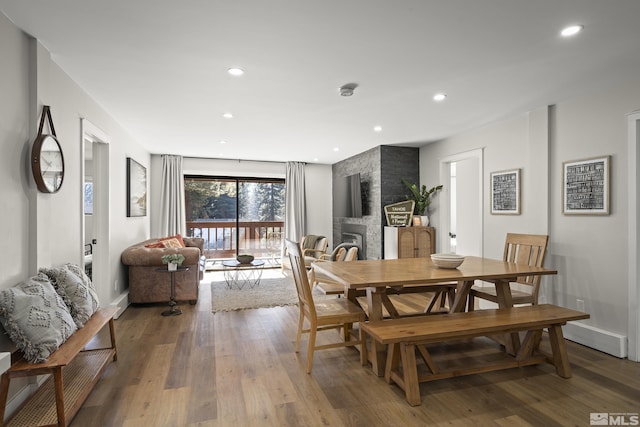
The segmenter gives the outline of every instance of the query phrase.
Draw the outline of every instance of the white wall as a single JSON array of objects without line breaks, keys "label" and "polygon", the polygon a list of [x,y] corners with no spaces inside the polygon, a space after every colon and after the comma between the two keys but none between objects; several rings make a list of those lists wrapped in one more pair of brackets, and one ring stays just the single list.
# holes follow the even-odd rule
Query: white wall
[{"label": "white wall", "polygon": [[[602,91],[547,107],[423,147],[420,154],[421,182],[434,183],[438,181],[438,163],[440,158],[478,148],[484,148],[484,253],[486,257],[501,258],[506,232],[547,233],[551,237],[545,266],[559,270],[557,276],[543,279],[540,302],[550,302],[576,309],[576,299],[582,299],[592,318],[582,323],[592,327],[588,333],[580,333],[576,340],[616,355],[623,355],[627,332],[628,302],[628,265],[624,252],[627,247],[628,220],[626,199],[627,189],[627,114],[640,108],[640,80],[627,84],[620,84]],[[581,159],[611,154],[611,214],[607,216],[566,216],[561,213],[562,161]],[[521,216],[490,215],[489,194],[489,177],[491,172],[520,167],[522,183]],[[437,214],[434,226],[438,226]]]},{"label": "white wall", "polygon": [[[307,216],[307,233],[328,236],[332,236],[332,182],[330,165],[306,164],[305,169]],[[235,160],[192,158],[184,157],[183,162],[183,173],[192,175],[242,177],[273,178],[285,178],[286,171],[284,162],[267,162]],[[153,155],[151,159],[151,195],[150,206],[152,212],[159,212],[160,188],[162,164],[161,155]],[[151,223],[152,236],[159,237],[159,228],[155,215]]]},{"label": "white wall", "polygon": [[[131,156],[144,165],[149,165],[149,153],[127,134],[125,130],[60,69],[43,46],[13,25],[4,15],[0,14],[0,145],[3,154],[0,158],[0,180],[3,184],[0,190],[0,231],[3,246],[10,247],[12,256],[0,258],[0,289],[6,289],[35,274],[40,267],[58,266],[69,261],[82,265],[83,236],[81,232],[82,206],[82,153],[81,119],[86,118],[110,136],[110,211],[111,223],[109,273],[107,300],[102,300],[100,305],[107,306],[124,291],[126,284],[124,269],[120,263],[120,252],[128,245],[149,235],[149,217],[137,218],[126,218],[125,198],[126,190],[126,157]],[[31,171],[30,161],[31,147],[36,136],[43,105],[50,105],[56,133],[63,151],[66,171],[62,188],[56,194],[44,194],[37,191]],[[13,383],[8,412],[19,404],[28,382]],[[3,332],[0,336],[0,351],[9,351],[14,347]]]}]

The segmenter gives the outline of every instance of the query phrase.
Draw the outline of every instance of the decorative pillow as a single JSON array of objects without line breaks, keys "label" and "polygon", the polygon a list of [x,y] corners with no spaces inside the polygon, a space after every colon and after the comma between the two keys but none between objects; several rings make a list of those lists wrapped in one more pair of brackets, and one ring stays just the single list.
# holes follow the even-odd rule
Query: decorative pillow
[{"label": "decorative pillow", "polygon": [[[180,246],[178,246],[183,248],[187,246],[186,245],[181,235],[179,234],[177,234],[173,236],[169,236],[164,238],[160,238],[159,241],[159,242],[168,241],[166,240],[176,239],[178,242]],[[173,247],[175,246],[170,246]]]},{"label": "decorative pillow", "polygon": [[151,243],[144,245],[144,247],[149,248],[165,248],[165,245],[161,242],[154,242],[156,243]]},{"label": "decorative pillow", "polygon": [[72,264],[66,264],[65,266],[57,268],[41,268],[39,271],[47,276],[50,280],[56,291],[62,298],[69,308],[69,311],[78,328],[82,328],[99,306],[97,295],[89,278],[79,266]]},{"label": "decorative pillow", "polygon": [[56,292],[46,275],[39,274],[13,287],[0,291],[0,321],[11,339],[23,353],[26,360],[33,363],[42,363],[63,343],[77,330],[76,325],[62,299]]},{"label": "decorative pillow", "polygon": [[183,247],[184,246],[181,246],[179,241],[175,238],[172,238],[163,240],[162,241],[161,243],[163,243],[165,248],[174,248],[179,249]]}]

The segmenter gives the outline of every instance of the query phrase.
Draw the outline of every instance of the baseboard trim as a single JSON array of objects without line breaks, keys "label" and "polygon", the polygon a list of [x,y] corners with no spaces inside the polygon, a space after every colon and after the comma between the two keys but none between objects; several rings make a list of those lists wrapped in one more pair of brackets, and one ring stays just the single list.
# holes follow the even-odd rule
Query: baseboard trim
[{"label": "baseboard trim", "polygon": [[567,324],[563,328],[563,333],[565,338],[572,341],[620,358],[628,358],[627,337],[619,334],[597,328],[581,322],[572,322]]},{"label": "baseboard trim", "polygon": [[119,308],[114,317],[116,320],[126,309],[129,305],[129,291],[126,291],[122,293],[109,305]]}]

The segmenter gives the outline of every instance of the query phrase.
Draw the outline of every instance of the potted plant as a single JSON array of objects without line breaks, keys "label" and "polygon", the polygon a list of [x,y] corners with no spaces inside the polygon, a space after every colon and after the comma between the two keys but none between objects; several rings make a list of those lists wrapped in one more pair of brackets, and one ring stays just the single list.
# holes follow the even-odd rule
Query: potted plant
[{"label": "potted plant", "polygon": [[421,225],[428,225],[430,219],[425,214],[426,211],[428,214],[428,208],[431,203],[431,199],[432,195],[443,188],[443,185],[438,185],[427,190],[426,185],[419,187],[415,184],[408,182],[406,179],[402,178],[403,184],[410,190],[410,194],[406,196],[409,200],[415,201],[414,214],[421,216]]},{"label": "potted plant", "polygon": [[168,270],[173,271],[177,270],[178,267],[182,265],[182,264],[185,259],[184,255],[177,253],[173,253],[171,254],[166,254],[162,256],[162,260],[163,264],[167,264]]}]

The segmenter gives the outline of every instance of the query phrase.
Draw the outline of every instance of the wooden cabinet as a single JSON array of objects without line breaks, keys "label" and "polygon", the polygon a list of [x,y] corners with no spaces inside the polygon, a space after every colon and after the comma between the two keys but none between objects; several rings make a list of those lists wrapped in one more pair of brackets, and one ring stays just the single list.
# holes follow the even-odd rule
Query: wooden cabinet
[{"label": "wooden cabinet", "polygon": [[426,226],[402,227],[395,227],[385,226],[384,231],[384,258],[389,259],[408,258],[427,257],[435,252],[435,228]]}]

